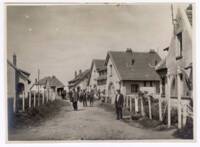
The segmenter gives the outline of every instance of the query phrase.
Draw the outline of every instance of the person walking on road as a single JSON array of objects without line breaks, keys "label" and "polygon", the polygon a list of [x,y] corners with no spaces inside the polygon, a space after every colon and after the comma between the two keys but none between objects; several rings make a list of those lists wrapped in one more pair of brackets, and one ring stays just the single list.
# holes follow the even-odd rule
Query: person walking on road
[{"label": "person walking on road", "polygon": [[83,97],[82,101],[83,99],[83,107],[87,107],[87,101],[86,90],[83,90],[83,94],[82,99]]},{"label": "person walking on road", "polygon": [[72,101],[74,110],[77,111],[78,109],[78,93],[75,89],[74,87],[72,95]]},{"label": "person walking on road", "polygon": [[124,118],[123,117],[122,111],[123,109],[124,98],[120,91],[121,90],[117,90],[117,93],[115,99],[115,109],[116,107],[117,120]]},{"label": "person walking on road", "polygon": [[90,106],[93,106],[94,100],[94,90],[93,89],[91,90],[89,96],[90,94]]}]

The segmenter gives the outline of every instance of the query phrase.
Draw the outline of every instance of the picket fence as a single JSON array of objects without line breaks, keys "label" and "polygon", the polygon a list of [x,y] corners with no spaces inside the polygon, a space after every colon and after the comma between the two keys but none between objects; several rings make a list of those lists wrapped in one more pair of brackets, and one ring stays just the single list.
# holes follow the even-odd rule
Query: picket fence
[{"label": "picket fence", "polygon": [[31,108],[35,108],[40,106],[41,105],[47,104],[50,100],[53,101],[54,99],[52,97],[50,92],[48,91],[42,91],[44,92],[40,91],[39,92],[33,91],[29,91],[29,93],[28,91],[26,95],[25,92],[23,92],[19,99],[18,105],[19,105],[18,109],[20,109],[17,111],[24,112],[29,109]]},{"label": "picket fence", "polygon": [[[164,115],[166,115],[166,114],[168,103],[167,99],[159,97],[155,98],[151,98],[153,97],[147,95],[142,97],[143,96],[140,96],[126,95],[124,105],[125,109],[129,111],[130,116],[136,115],[140,114],[139,115],[147,117],[150,119],[158,119],[159,121],[163,121]],[[178,109],[178,107],[181,107],[181,116],[177,116],[177,117],[181,117],[181,121],[177,122],[182,124],[180,125],[183,127],[186,125],[187,117],[193,118],[193,109],[190,105],[183,103],[185,104],[178,104],[170,105],[170,106],[175,108]],[[154,108],[154,112],[152,114],[152,108],[157,106],[157,108]],[[145,108],[147,108],[149,109],[145,111]],[[157,115],[153,114],[156,113],[157,113]],[[177,115],[179,115],[178,113]],[[171,119],[170,120],[171,122]]]}]

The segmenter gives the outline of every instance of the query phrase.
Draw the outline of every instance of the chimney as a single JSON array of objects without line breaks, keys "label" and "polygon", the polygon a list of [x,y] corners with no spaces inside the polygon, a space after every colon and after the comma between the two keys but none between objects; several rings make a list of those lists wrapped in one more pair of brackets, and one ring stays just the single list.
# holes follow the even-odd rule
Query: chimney
[{"label": "chimney", "polygon": [[149,52],[150,53],[156,53],[154,49],[150,49]]},{"label": "chimney", "polygon": [[82,72],[81,68],[79,71],[79,74],[83,73]]},{"label": "chimney", "polygon": [[76,70],[74,74],[75,78],[77,77],[77,72]]},{"label": "chimney", "polygon": [[126,51],[128,53],[133,54],[133,52],[131,48],[127,48]]},{"label": "chimney", "polygon": [[16,66],[17,66],[17,59],[16,54],[13,54],[13,65]]}]

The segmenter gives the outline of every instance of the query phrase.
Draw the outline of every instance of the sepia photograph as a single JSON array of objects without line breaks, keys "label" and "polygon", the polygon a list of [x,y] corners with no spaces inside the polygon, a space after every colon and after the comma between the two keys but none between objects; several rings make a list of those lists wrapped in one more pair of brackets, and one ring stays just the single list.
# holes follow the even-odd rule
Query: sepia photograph
[{"label": "sepia photograph", "polygon": [[193,91],[194,87],[193,81],[194,49],[194,36],[195,20],[194,13],[195,3],[136,3],[122,4],[118,3],[108,4],[83,4],[61,4],[19,5],[9,4],[5,5],[6,17],[6,56],[5,60],[7,83],[6,97],[7,137],[8,142],[17,141],[111,141],[119,140],[124,141],[148,140],[153,141],[169,140],[177,141],[194,140],[195,118],[193,104],[196,98]]}]

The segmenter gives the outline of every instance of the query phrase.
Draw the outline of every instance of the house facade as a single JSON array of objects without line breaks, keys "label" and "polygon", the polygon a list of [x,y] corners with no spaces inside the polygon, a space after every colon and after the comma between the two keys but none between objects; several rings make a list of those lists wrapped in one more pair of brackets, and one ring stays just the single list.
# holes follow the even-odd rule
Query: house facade
[{"label": "house facade", "polygon": [[177,6],[178,7],[172,11],[177,13],[176,14],[174,25],[174,29],[170,44],[170,46],[166,49],[164,50],[168,51],[168,53],[165,59],[159,63],[156,69],[159,74],[160,75],[162,80],[161,84],[162,90],[161,88],[162,93],[166,93],[167,88],[167,84],[170,83],[170,96],[173,100],[178,98],[178,91],[181,96],[184,99],[192,98],[192,4],[185,9],[181,7]]},{"label": "house facade", "polygon": [[105,90],[106,88],[107,73],[107,69],[105,65],[105,60],[98,59],[94,59],[92,62],[91,68],[91,72],[88,84],[89,88],[96,89],[97,91],[101,91],[101,92]]},{"label": "house facade", "polygon": [[17,112],[20,108],[19,102],[23,95],[24,95],[26,99],[28,97],[28,93],[30,85],[29,85],[31,82],[29,78],[30,75],[31,74],[17,67],[17,56],[15,55],[13,55],[13,62],[7,60],[7,90],[8,102],[8,106],[9,112]]},{"label": "house facade", "polygon": [[65,85],[59,80],[58,79],[57,77],[53,76],[48,76],[43,78],[38,81],[36,80],[34,84],[30,87],[31,92],[35,92],[46,93],[48,92],[49,96],[50,99],[48,100],[52,100],[52,101],[56,99],[61,99],[61,94],[64,89]]},{"label": "house facade", "polygon": [[82,72],[80,69],[78,76],[76,71],[75,70],[75,75],[74,79],[68,82],[68,87],[70,90],[74,88],[76,89],[79,88],[83,90],[88,88],[88,83],[90,75],[90,70],[88,69]]},{"label": "house facade", "polygon": [[105,64],[107,68],[107,77],[106,88],[107,101],[111,103],[114,103],[115,98],[116,90],[119,89],[123,95],[133,95],[137,96],[139,91],[140,91],[144,90],[154,94],[158,94],[159,92],[159,86],[160,78],[158,74],[157,74],[155,70],[155,66],[161,59],[158,54],[154,51],[152,50],[148,52],[134,52],[130,49],[127,49],[127,50],[123,52],[113,51],[108,52]]}]

